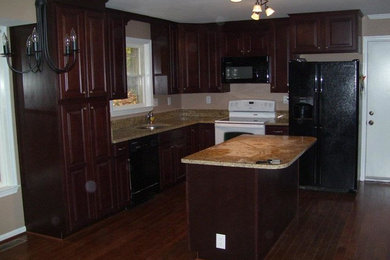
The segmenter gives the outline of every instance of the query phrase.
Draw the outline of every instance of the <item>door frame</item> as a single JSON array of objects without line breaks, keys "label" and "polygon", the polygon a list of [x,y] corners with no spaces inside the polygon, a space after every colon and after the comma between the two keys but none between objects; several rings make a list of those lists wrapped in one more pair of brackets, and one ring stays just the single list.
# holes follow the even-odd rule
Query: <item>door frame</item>
[{"label": "door frame", "polygon": [[[361,106],[360,109],[361,113],[359,125],[360,125],[360,132],[359,143],[360,147],[359,152],[359,181],[366,181],[366,164],[367,132],[367,123],[366,125],[367,117],[367,112],[368,98],[366,84],[368,83],[364,80],[363,84],[360,88],[360,93],[361,103],[360,101]],[[383,40],[390,41],[390,35],[383,35],[379,36],[363,36],[363,69],[361,73],[366,76],[367,74],[368,48],[368,43],[371,42],[379,41]]]}]

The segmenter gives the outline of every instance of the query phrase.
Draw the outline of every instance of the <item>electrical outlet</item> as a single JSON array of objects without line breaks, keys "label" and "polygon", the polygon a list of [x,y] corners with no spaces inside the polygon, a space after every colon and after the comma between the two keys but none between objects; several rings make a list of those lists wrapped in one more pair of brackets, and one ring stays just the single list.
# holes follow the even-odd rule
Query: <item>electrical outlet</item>
[{"label": "electrical outlet", "polygon": [[206,104],[211,104],[211,96],[206,96]]},{"label": "electrical outlet", "polygon": [[288,104],[289,102],[289,97],[287,96],[283,96],[283,104]]},{"label": "electrical outlet", "polygon": [[167,97],[167,105],[170,106],[171,104],[171,97]]},{"label": "electrical outlet", "polygon": [[158,106],[158,100],[159,99],[155,98],[153,100],[153,106]]},{"label": "electrical outlet", "polygon": [[216,248],[221,249],[226,249],[226,236],[227,235],[223,234],[216,233]]}]

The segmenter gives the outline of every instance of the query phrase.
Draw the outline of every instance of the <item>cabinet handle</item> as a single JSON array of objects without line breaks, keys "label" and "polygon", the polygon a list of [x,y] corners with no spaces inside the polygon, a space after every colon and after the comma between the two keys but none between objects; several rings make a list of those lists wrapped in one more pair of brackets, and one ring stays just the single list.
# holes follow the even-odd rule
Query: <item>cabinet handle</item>
[{"label": "cabinet handle", "polygon": [[278,134],[280,134],[284,132],[281,130],[276,130],[272,132]]},{"label": "cabinet handle", "polygon": [[320,49],[320,46],[316,47],[319,49]]},{"label": "cabinet handle", "polygon": [[125,147],[120,147],[116,150],[118,151],[122,151],[126,149]]}]

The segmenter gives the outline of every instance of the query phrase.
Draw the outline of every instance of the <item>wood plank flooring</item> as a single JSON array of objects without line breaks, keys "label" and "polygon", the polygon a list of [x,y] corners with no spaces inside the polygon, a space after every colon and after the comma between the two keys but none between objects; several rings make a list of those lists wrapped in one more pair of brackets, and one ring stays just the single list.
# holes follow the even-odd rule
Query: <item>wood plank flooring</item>
[{"label": "wood plank flooring", "polygon": [[[160,194],[146,203],[130,210],[122,212],[83,230],[61,241],[31,234],[24,234],[18,237],[0,244],[0,259],[143,259],[196,259],[196,254],[187,249],[187,238],[185,192],[185,187],[183,183]],[[390,185],[374,183],[360,184],[359,192],[355,194],[332,193],[300,190],[300,204],[298,214],[285,231],[266,257],[267,260],[297,259],[390,259]]]}]

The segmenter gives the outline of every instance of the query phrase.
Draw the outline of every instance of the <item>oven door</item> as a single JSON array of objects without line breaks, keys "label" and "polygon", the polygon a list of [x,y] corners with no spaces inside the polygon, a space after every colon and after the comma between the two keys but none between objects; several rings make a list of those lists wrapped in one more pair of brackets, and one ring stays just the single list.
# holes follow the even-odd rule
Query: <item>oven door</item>
[{"label": "oven door", "polygon": [[255,124],[233,123],[224,123],[216,122],[215,125],[215,144],[218,144],[223,142],[229,139],[237,136],[243,134],[247,134],[264,135],[265,133],[265,128],[264,124]]}]

